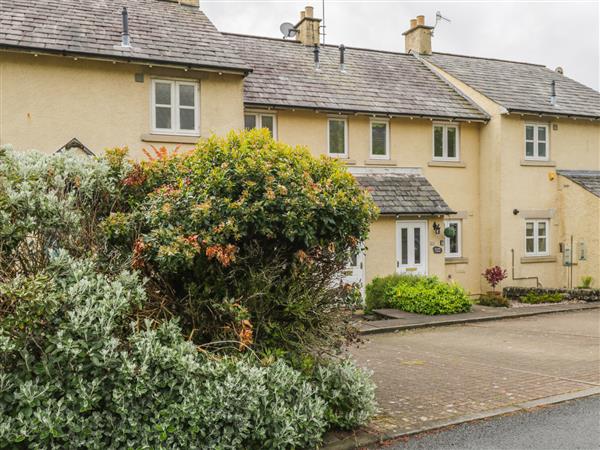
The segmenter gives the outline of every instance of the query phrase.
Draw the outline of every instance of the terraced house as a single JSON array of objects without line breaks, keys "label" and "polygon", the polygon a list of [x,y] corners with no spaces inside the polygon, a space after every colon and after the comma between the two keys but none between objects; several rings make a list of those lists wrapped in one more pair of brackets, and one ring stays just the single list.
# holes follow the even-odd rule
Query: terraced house
[{"label": "terraced house", "polygon": [[509,285],[575,286],[583,275],[591,275],[600,283],[600,94],[553,70],[540,65],[432,52],[432,30],[421,15],[412,21],[404,35],[405,53],[320,45],[319,20],[307,6],[296,25],[296,40],[288,40],[220,33],[192,0],[60,0],[0,0],[0,142],[22,150],[35,149],[52,152],[74,147],[87,154],[100,153],[104,148],[127,145],[136,157],[149,145],[190,146],[200,138],[241,128],[266,127],[277,139],[293,145],[307,145],[313,153],[341,159],[362,185],[371,192],[382,213],[360,255],[351,261],[347,279],[365,284],[375,276],[398,272],[434,275],[459,282],[475,294],[488,290],[480,275],[486,267],[497,264],[509,270]]}]

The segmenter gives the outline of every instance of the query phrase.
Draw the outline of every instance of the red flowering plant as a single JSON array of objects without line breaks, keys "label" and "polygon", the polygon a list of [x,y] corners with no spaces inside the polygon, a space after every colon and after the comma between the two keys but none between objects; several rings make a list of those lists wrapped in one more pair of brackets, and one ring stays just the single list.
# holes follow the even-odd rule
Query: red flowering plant
[{"label": "red flowering plant", "polygon": [[492,266],[494,267],[487,268],[482,275],[490,285],[492,288],[493,293],[497,285],[503,280],[507,278],[507,273],[505,269],[503,269],[499,266]]},{"label": "red flowering plant", "polygon": [[306,148],[294,148],[276,141],[265,130],[251,130],[202,140],[192,152],[170,153],[156,149],[156,157],[133,165],[123,179],[127,195],[122,208],[104,222],[108,247],[117,248],[165,294],[169,300],[161,299],[161,306],[180,316],[182,324],[198,342],[235,340],[247,342],[251,335],[256,345],[287,350],[312,342],[316,343],[341,333],[331,328],[340,324],[332,316],[338,314],[343,295],[333,288],[333,281],[358,243],[366,239],[370,224],[376,217],[377,211],[370,197],[337,160],[313,157]]}]

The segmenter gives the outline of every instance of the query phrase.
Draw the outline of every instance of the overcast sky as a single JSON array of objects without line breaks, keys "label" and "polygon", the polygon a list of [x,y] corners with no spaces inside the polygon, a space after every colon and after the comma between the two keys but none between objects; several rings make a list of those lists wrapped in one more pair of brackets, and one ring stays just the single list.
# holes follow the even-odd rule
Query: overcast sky
[{"label": "overcast sky", "polygon": [[[495,1],[434,2],[382,1],[325,0],[326,43],[404,52],[404,39],[401,33],[409,28],[409,20],[419,14],[424,14],[428,25],[434,25],[436,10],[451,19],[451,23],[441,22],[435,31],[432,46],[435,51],[539,63],[553,69],[561,65],[566,75],[598,90],[600,83],[600,10],[598,0],[584,2],[566,1],[557,2]],[[321,0],[312,1],[308,0],[200,0],[201,8],[221,31],[276,37],[281,37],[279,27],[282,22],[296,23],[304,6],[315,6],[315,17],[322,17]]]}]

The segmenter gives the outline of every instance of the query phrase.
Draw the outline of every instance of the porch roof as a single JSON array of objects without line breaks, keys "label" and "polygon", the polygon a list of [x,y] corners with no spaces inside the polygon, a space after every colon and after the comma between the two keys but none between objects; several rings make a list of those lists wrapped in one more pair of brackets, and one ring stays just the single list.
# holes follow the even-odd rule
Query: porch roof
[{"label": "porch roof", "polygon": [[410,214],[421,215],[440,215],[455,214],[441,196],[422,174],[413,172],[407,173],[357,173],[353,174],[360,185],[369,191],[382,214],[406,215]]},{"label": "porch roof", "polygon": [[600,171],[596,170],[558,170],[558,174],[567,178],[579,185],[584,189],[588,191],[598,197],[600,197]]}]

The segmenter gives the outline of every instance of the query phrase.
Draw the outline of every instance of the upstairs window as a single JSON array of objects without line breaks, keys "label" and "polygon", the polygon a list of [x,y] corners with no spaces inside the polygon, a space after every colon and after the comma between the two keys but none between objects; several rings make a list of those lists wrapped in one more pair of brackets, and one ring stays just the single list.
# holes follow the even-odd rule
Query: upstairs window
[{"label": "upstairs window", "polygon": [[199,88],[198,83],[194,82],[167,80],[153,80],[152,87],[152,126],[153,132],[161,133],[195,135],[199,135]]},{"label": "upstairs window", "polygon": [[544,256],[549,254],[548,249],[549,220],[526,220],[525,241],[526,256]]},{"label": "upstairs window", "polygon": [[389,122],[386,120],[377,119],[379,120],[371,120],[370,158],[374,159],[389,159]]},{"label": "upstairs window", "polygon": [[271,135],[275,140],[277,137],[276,122],[276,118],[274,114],[250,113],[245,113],[245,129],[261,128],[265,128],[269,130]]},{"label": "upstairs window", "polygon": [[548,160],[549,151],[548,140],[548,125],[542,124],[525,124],[525,160]]},{"label": "upstairs window", "polygon": [[445,227],[450,228],[454,230],[454,235],[450,237],[445,236],[445,257],[461,257],[462,254],[461,249],[462,240],[461,233],[461,220],[450,220],[445,222]]},{"label": "upstairs window", "polygon": [[434,124],[433,129],[433,160],[454,161],[459,161],[459,130],[457,125],[447,124]]},{"label": "upstairs window", "polygon": [[348,153],[347,124],[347,119],[331,118],[328,121],[328,153],[330,156],[341,157],[347,157]]}]

